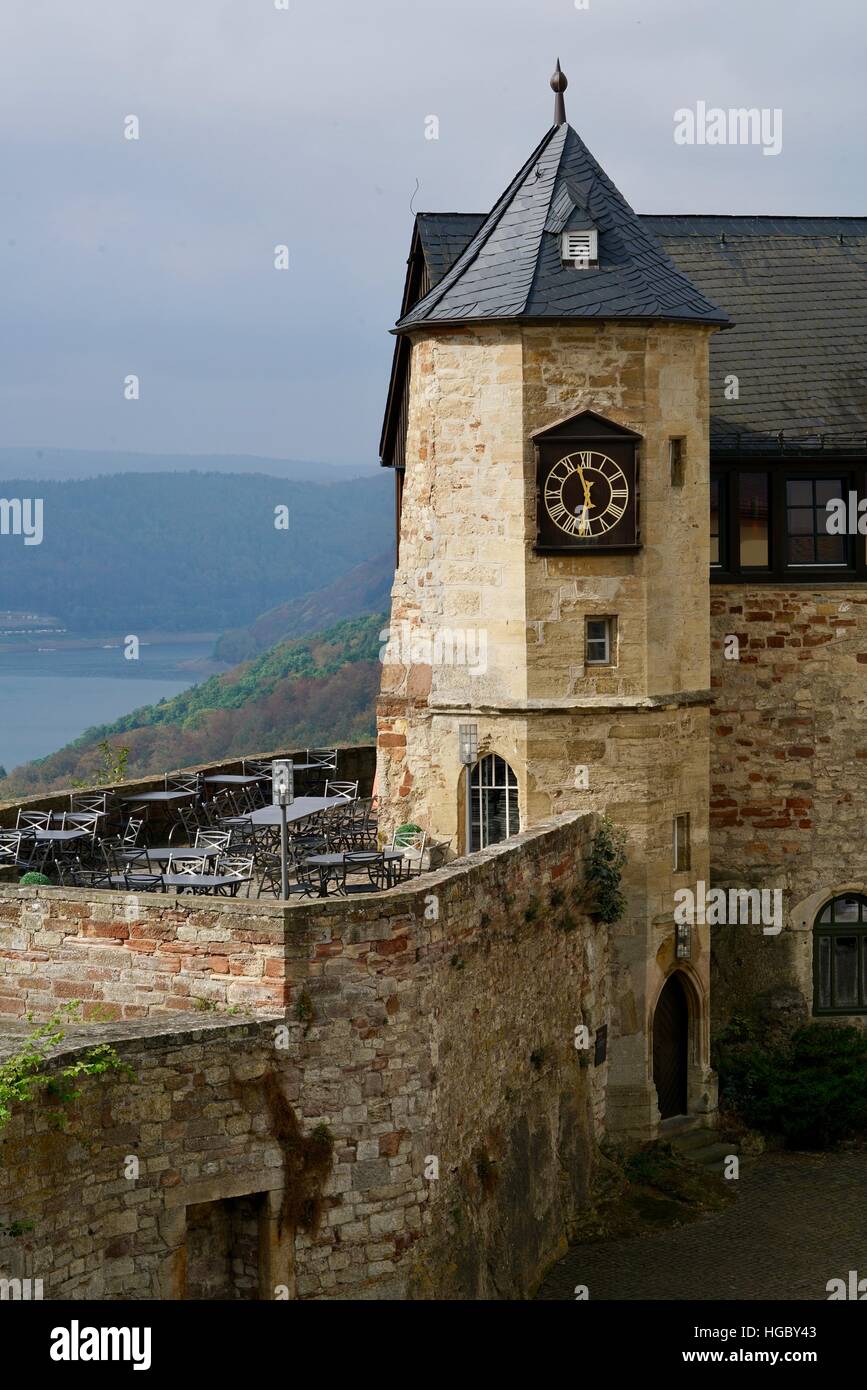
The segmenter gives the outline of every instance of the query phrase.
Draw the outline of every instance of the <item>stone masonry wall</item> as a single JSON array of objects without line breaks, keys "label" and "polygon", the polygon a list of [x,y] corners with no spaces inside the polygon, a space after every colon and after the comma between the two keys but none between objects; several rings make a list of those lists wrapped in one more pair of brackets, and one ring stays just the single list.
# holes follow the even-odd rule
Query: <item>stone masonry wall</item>
[{"label": "stone masonry wall", "polygon": [[[594,818],[565,817],[400,889],[356,901],[323,900],[284,910],[285,1009],[260,1018],[152,1012],[149,1018],[73,1029],[66,1048],[110,1040],[137,1075],[86,1080],[65,1133],[53,1126],[51,1098],[18,1107],[0,1138],[0,1276],[44,1278],[46,1298],[180,1298],[186,1293],[187,1208],[244,1197],[244,1288],[250,1283],[250,1211],[259,1212],[260,1296],[301,1298],[524,1297],[562,1247],[591,1177],[596,1133],[604,1121],[606,1066],[574,1048],[575,1028],[607,1025],[607,936],[582,907],[584,866]],[[334,1144],[321,1190],[304,1193],[297,1185],[299,1147],[322,1127]],[[194,1287],[208,1284],[201,1256],[239,1216],[197,1211],[192,1215]],[[8,1054],[28,1027],[20,1020],[7,1023],[0,1050]],[[140,1159],[140,1176],[131,1181],[123,1168],[130,1154]]]},{"label": "stone masonry wall", "polygon": [[83,1017],[140,1019],[169,1010],[228,1007],[272,1010],[287,1001],[285,908],[273,901],[176,896],[165,894],[128,894],[98,890],[0,886],[0,1017],[22,1017],[27,1011],[42,1019],[69,998],[81,1001]]},{"label": "stone masonry wall", "polygon": [[[867,761],[867,598],[860,589],[843,586],[789,588],[714,585],[711,592],[714,704],[711,723],[711,859],[715,884],[783,890],[784,930],[778,935],[767,935],[756,925],[731,925],[711,928],[714,951],[713,1015],[715,1027],[757,998],[784,1000],[787,991],[800,997],[802,1018],[812,1011],[812,925],[822,903],[845,888],[863,892],[867,874],[861,777]],[[739,660],[723,655],[726,635],[738,638]]]}]

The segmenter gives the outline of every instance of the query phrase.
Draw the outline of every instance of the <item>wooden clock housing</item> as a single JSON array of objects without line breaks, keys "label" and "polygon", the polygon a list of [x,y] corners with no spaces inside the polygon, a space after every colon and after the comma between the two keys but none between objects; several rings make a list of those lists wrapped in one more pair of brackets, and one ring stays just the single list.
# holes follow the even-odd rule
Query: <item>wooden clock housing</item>
[{"label": "wooden clock housing", "polygon": [[[536,500],[537,530],[535,550],[544,553],[626,552],[640,549],[639,516],[639,447],[642,436],[587,410],[532,435],[536,457]],[[554,487],[563,471],[562,462],[571,455],[576,456],[588,469],[587,478],[593,477],[595,505],[587,514],[587,526],[592,518],[598,534],[571,534],[554,520],[546,503],[546,488],[558,464],[562,466],[550,483]],[[570,503],[583,498],[580,478],[571,487]],[[601,463],[606,458],[616,467]],[[611,482],[606,481],[606,473],[611,475]],[[621,497],[625,485],[627,497]],[[616,515],[622,505],[622,515]]]}]

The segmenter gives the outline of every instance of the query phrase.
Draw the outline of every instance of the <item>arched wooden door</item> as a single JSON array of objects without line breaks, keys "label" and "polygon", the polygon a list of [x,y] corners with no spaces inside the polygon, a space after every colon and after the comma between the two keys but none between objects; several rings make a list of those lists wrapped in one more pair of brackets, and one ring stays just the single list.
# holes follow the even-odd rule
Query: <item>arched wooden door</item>
[{"label": "arched wooden door", "polygon": [[689,1039],[689,1012],[687,996],[678,972],[673,972],[665,983],[656,1007],[653,1028],[653,1075],[657,1091],[659,1111],[663,1119],[687,1113],[687,1094]]}]

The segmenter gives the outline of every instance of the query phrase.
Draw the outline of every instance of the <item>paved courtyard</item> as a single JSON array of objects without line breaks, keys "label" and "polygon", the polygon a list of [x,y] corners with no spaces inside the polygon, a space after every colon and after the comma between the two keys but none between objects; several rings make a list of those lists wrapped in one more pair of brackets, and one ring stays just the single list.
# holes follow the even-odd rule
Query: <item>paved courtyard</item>
[{"label": "paved courtyard", "polygon": [[573,1247],[551,1272],[537,1296],[542,1300],[574,1299],[576,1285],[587,1285],[591,1300],[771,1300],[826,1300],[826,1282],[854,1270],[867,1279],[867,1152],[823,1155],[774,1154],[742,1167],[737,1202],[723,1212],[704,1217],[689,1225],[642,1237]]}]

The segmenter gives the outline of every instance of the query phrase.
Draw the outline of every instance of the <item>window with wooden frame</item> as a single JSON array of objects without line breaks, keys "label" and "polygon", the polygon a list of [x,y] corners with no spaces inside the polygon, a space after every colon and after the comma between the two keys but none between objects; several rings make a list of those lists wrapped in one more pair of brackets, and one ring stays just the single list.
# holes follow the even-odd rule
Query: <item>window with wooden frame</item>
[{"label": "window with wooden frame", "polygon": [[814,980],[814,1014],[867,1014],[867,898],[853,893],[833,898],[819,913],[814,923],[813,938]]},{"label": "window with wooden frame", "polygon": [[867,468],[863,459],[807,462],[784,459],[748,462],[742,459],[729,463],[716,459],[711,476],[709,528],[711,579],[717,583],[741,579],[762,583],[809,583],[848,580],[867,581],[867,548],[863,535],[835,535],[828,504],[840,498],[847,506],[850,492],[860,500],[867,496]]},{"label": "window with wooden frame", "polygon": [[690,849],[690,813],[679,813],[673,817],[673,871],[677,873],[684,872],[690,869],[691,858]]},{"label": "window with wooden frame", "polygon": [[606,617],[588,617],[585,622],[585,664],[596,666],[611,666],[616,664],[616,617],[604,616]]}]

